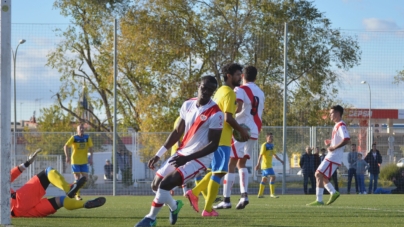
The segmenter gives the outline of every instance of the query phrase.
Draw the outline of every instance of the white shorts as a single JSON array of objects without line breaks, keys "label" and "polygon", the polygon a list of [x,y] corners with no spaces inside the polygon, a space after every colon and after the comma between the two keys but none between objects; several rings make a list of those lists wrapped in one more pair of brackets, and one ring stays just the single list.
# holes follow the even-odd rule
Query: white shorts
[{"label": "white shorts", "polygon": [[240,142],[236,140],[233,137],[232,142],[231,149],[230,158],[239,159],[245,158],[250,159],[251,154],[257,141],[258,140],[252,139],[247,140],[249,141],[244,142]]},{"label": "white shorts", "polygon": [[182,185],[187,183],[187,182],[205,171],[206,169],[205,165],[199,160],[198,159],[189,161],[184,165],[177,168],[176,168],[168,162],[177,155],[174,155],[167,159],[162,166],[156,173],[157,177],[163,178],[170,174],[174,171],[178,171],[182,177],[183,181]]},{"label": "white shorts", "polygon": [[324,159],[319,166],[317,170],[319,172],[323,174],[323,175],[329,179],[330,179],[332,175],[336,170],[340,164],[333,162],[329,161],[328,159]]}]

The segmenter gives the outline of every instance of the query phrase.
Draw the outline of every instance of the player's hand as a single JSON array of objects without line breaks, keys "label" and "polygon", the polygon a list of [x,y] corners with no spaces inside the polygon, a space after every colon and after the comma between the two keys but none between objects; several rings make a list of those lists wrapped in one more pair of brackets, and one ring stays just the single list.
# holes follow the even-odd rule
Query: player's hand
[{"label": "player's hand", "polygon": [[93,165],[93,157],[91,156],[88,162],[89,162],[90,165]]},{"label": "player's hand", "polygon": [[331,152],[335,150],[335,148],[331,146],[328,148],[328,152],[329,151]]},{"label": "player's hand", "polygon": [[28,162],[31,164],[33,163],[38,153],[42,151],[40,148],[38,149],[37,149],[34,153],[29,156]]},{"label": "player's hand", "polygon": [[279,161],[283,164],[281,165],[284,165],[284,161]]},{"label": "player's hand", "polygon": [[255,166],[255,170],[257,171],[261,168],[258,166],[259,165]]},{"label": "player's hand", "polygon": [[153,158],[148,161],[148,167],[153,170],[155,169],[154,165],[160,160],[160,157],[156,156],[153,157]]},{"label": "player's hand", "polygon": [[250,137],[247,130],[243,128],[242,129],[240,132],[239,130],[241,138],[241,142],[243,142],[248,141]]},{"label": "player's hand", "polygon": [[331,140],[330,139],[326,139],[325,141],[324,139],[324,143],[327,147],[328,146],[331,144]]},{"label": "player's hand", "polygon": [[70,157],[68,156],[66,156],[66,163],[70,163]]},{"label": "player's hand", "polygon": [[174,157],[168,162],[172,165],[177,168],[184,165],[185,164],[189,161],[187,156],[177,156],[175,157]]}]

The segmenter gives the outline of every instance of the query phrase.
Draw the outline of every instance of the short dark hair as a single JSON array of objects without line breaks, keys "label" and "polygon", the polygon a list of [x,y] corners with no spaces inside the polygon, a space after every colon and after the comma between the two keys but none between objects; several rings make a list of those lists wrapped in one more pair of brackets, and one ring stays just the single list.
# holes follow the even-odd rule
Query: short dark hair
[{"label": "short dark hair", "polygon": [[201,78],[201,82],[205,82],[205,81],[210,83],[215,84],[215,85],[217,89],[218,83],[215,77],[216,76],[211,75],[207,75],[202,77]]},{"label": "short dark hair", "polygon": [[269,136],[274,134],[272,132],[268,132],[267,134],[266,132],[266,136]]},{"label": "short dark hair", "polygon": [[326,150],[327,149],[323,148],[320,150],[325,152]]},{"label": "short dark hair", "polygon": [[373,143],[372,146],[376,146],[376,143]]},{"label": "short dark hair", "polygon": [[354,143],[352,143],[351,146],[356,146],[356,144]]},{"label": "short dark hair", "polygon": [[249,82],[254,82],[256,79],[257,75],[257,71],[256,67],[252,66],[248,66],[243,69],[244,78]]},{"label": "short dark hair", "polygon": [[222,68],[222,72],[224,81],[227,81],[227,74],[234,75],[235,72],[239,70],[240,71],[244,70],[243,69],[243,68],[240,64],[236,63],[229,63],[225,65]]},{"label": "short dark hair", "polygon": [[344,110],[342,106],[338,105],[335,105],[330,108],[333,109],[335,111],[339,112],[342,117]]}]

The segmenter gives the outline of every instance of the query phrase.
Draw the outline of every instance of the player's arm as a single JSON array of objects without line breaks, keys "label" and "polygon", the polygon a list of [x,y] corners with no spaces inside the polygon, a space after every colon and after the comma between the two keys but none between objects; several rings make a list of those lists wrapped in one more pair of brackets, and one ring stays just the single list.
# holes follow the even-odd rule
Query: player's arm
[{"label": "player's arm", "polygon": [[154,169],[154,164],[158,161],[159,161],[161,156],[176,143],[180,140],[181,136],[184,134],[185,128],[185,122],[182,118],[177,125],[177,126],[170,134],[167,138],[164,144],[159,150],[153,158],[149,160],[148,165],[148,166],[150,169]]},{"label": "player's arm", "polygon": [[255,168],[255,170],[259,171],[258,170],[260,169],[260,165],[262,157],[262,154],[260,154],[256,165]]},{"label": "player's arm", "polygon": [[27,168],[33,163],[38,153],[41,152],[41,149],[37,149],[34,153],[30,155],[27,161],[11,169],[10,173],[11,177],[11,182],[12,182]]},{"label": "player's arm", "polygon": [[236,113],[240,113],[242,109],[243,103],[243,101],[238,99],[237,100],[237,106]]},{"label": "player's arm", "polygon": [[284,164],[284,161],[279,158],[275,153],[273,156],[274,157],[283,164]]},{"label": "player's arm", "polygon": [[70,163],[70,155],[69,155],[67,150],[71,143],[71,141],[73,137],[71,137],[64,146],[64,153],[66,157],[66,163]]},{"label": "player's arm", "polygon": [[345,126],[341,126],[338,130],[338,132],[337,133],[341,135],[343,139],[339,144],[332,146],[329,147],[328,150],[329,151],[331,152],[335,150],[344,146],[350,142],[350,138],[347,130]]},{"label": "player's arm", "polygon": [[208,139],[209,143],[205,146],[196,152],[187,156],[177,156],[170,160],[170,163],[176,167],[182,166],[183,165],[189,161],[200,158],[206,156],[215,151],[216,151],[219,145],[220,137],[221,137],[222,129],[209,129],[208,135]]},{"label": "player's arm", "polygon": [[246,141],[250,138],[248,134],[247,130],[246,130],[239,125],[237,121],[233,118],[233,114],[227,112],[223,115],[225,115],[225,121],[230,124],[231,127],[235,130],[240,132],[241,137],[242,141]]}]

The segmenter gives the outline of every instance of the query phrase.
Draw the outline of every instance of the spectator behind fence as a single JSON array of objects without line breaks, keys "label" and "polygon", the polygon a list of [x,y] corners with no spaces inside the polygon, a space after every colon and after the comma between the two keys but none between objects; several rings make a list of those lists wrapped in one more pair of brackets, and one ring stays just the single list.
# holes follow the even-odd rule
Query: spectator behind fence
[{"label": "spectator behind fence", "polygon": [[355,168],[356,174],[356,179],[357,179],[360,190],[359,193],[362,194],[367,194],[366,192],[364,180],[366,170],[369,168],[369,164],[365,161],[362,159],[362,155],[363,154],[359,153],[357,155],[356,166],[356,170]]},{"label": "spectator behind fence", "polygon": [[113,178],[113,166],[108,158],[107,160],[106,158],[106,164],[104,166],[104,179],[107,180],[112,180]]},{"label": "spectator behind fence", "polygon": [[[314,162],[314,156],[311,154],[312,150],[309,146],[307,146],[305,151],[307,151],[302,156],[300,160],[299,164],[302,169],[302,171],[304,179],[303,189],[305,194],[310,194],[314,193],[315,187],[315,182],[314,173],[315,169]],[[311,183],[311,187],[310,191],[307,190],[309,177]]]},{"label": "spectator behind fence", "polygon": [[[380,172],[380,168],[382,161],[382,157],[379,151],[379,150],[376,149],[376,144],[372,144],[372,148],[365,158],[365,160],[369,165],[370,180],[369,184],[369,188],[368,193],[370,194],[374,192],[377,188],[378,178]],[[372,191],[372,187],[373,185],[373,189]]]},{"label": "spectator behind fence", "polygon": [[351,152],[348,153],[348,165],[349,163],[348,170],[348,176],[347,189],[347,193],[350,194],[352,179],[353,177],[355,180],[355,187],[357,195],[359,193],[358,186],[358,181],[356,173],[357,173],[357,168],[356,170],[357,165],[358,153],[356,150],[356,144],[351,144]]},{"label": "spectator behind fence", "polygon": [[314,160],[314,165],[315,169],[317,169],[321,162],[320,155],[320,148],[318,147],[316,147],[314,153],[313,152]]},{"label": "spectator behind fence", "polygon": [[396,188],[391,190],[380,188],[376,189],[374,193],[375,194],[404,194],[404,169],[402,169],[401,168],[400,173],[397,177],[393,177],[392,180],[393,183],[395,184]]}]

